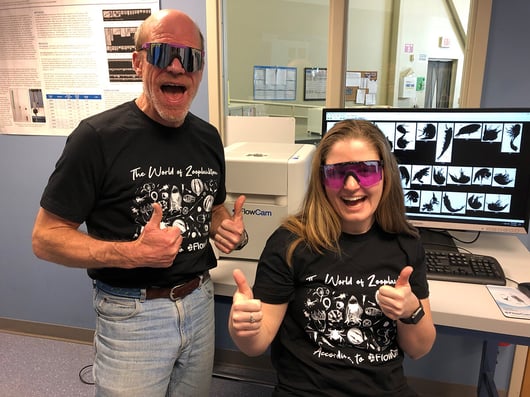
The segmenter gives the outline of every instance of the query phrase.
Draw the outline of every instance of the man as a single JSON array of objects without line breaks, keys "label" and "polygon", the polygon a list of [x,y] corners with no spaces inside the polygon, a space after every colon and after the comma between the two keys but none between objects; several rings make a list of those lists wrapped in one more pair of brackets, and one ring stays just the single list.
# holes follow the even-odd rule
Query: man
[{"label": "man", "polygon": [[[39,258],[70,267],[86,268],[94,283],[94,306],[97,313],[95,344],[94,376],[97,396],[208,396],[214,351],[214,312],[213,289],[208,270],[217,264],[209,237],[224,254],[242,247],[246,241],[242,212],[244,195],[235,202],[232,216],[225,207],[225,168],[223,147],[217,129],[188,112],[201,81],[204,65],[203,35],[188,15],[176,10],[162,10],[146,19],[135,34],[136,49],[132,61],[135,72],[143,80],[143,91],[137,99],[82,121],[70,136],[43,193],[33,232],[33,250]],[[81,223],[86,223],[87,233],[78,230]]]}]

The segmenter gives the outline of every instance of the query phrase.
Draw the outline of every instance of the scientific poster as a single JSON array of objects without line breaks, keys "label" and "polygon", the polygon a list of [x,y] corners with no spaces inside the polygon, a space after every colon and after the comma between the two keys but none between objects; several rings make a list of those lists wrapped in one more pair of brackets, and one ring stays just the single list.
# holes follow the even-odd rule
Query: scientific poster
[{"label": "scientific poster", "polygon": [[159,8],[159,1],[145,0],[130,1],[120,0],[107,0],[103,2],[92,0],[56,0],[48,2],[37,0],[16,0],[0,4],[0,39],[3,44],[0,53],[0,133],[34,135],[68,135],[81,119],[137,97],[142,87],[132,68],[131,59],[134,48],[134,34],[141,21]]}]

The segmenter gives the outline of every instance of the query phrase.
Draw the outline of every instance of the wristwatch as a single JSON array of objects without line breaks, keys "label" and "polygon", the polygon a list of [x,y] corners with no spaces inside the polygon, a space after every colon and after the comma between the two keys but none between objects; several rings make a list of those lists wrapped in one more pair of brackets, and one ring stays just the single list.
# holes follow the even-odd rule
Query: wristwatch
[{"label": "wristwatch", "polygon": [[406,318],[400,318],[400,321],[406,324],[417,324],[423,317],[425,313],[420,299],[419,302],[419,307],[414,311],[410,317]]},{"label": "wristwatch", "polygon": [[234,249],[235,250],[240,250],[246,246],[248,242],[249,238],[246,229],[244,229],[242,235],[241,239],[239,243]]}]

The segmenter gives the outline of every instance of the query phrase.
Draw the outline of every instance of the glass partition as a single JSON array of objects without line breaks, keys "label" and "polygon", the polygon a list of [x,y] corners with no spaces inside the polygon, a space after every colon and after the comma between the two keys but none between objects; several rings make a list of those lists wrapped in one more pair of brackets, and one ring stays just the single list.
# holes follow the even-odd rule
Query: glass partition
[{"label": "glass partition", "polygon": [[[288,116],[296,118],[296,136],[303,136],[307,134],[307,110],[316,106],[323,106],[325,102],[325,88],[322,96],[318,95],[318,86],[319,72],[312,73],[313,70],[325,69],[327,64],[328,30],[328,0],[223,0],[224,37],[225,37],[223,58],[226,69],[226,90],[225,115],[246,116]],[[303,94],[309,89],[309,95]]]},{"label": "glass partition", "polygon": [[208,62],[216,62],[209,70],[212,81],[218,74],[219,82],[209,84],[211,94],[210,111],[215,125],[217,119],[222,133],[226,116],[287,116],[296,118],[296,140],[318,138],[322,107],[350,106],[407,107],[450,107],[479,106],[491,8],[491,0],[442,0],[430,0],[427,5],[423,0],[332,0],[209,0],[208,7],[217,20],[217,36],[208,35]]}]

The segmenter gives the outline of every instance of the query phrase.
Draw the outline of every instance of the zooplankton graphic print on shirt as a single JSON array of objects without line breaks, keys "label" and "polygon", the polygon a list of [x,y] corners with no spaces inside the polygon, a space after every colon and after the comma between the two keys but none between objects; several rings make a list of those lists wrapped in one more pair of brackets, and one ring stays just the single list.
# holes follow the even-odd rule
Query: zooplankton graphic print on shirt
[{"label": "zooplankton graphic print on shirt", "polygon": [[[180,251],[190,252],[202,249],[207,242],[214,199],[218,190],[218,172],[210,169],[194,169],[191,165],[183,169],[152,167],[145,171],[141,168],[136,168],[131,171],[133,181],[137,179],[145,182],[139,185],[131,208],[137,227],[135,238],[141,234],[143,228],[151,217],[152,209],[152,203],[158,203],[162,206],[163,217],[160,227],[178,227],[181,231],[184,241]],[[170,179],[164,178],[167,176],[175,176]],[[174,183],[166,183],[169,179]]]},{"label": "zooplankton graphic print on shirt", "polygon": [[[311,288],[307,291],[307,297],[304,303],[304,315],[307,320],[305,329],[309,336],[319,347],[314,353],[316,355],[351,361],[354,365],[367,360],[371,362],[383,362],[396,358],[398,354],[397,349],[389,349],[396,336],[397,330],[394,322],[385,316],[373,298],[373,293],[370,297],[364,294],[355,295],[350,292],[340,291],[333,288],[331,284],[337,281],[328,275],[325,280],[330,286]],[[352,357],[346,353],[347,349],[352,347],[364,352]],[[366,282],[373,282],[373,275]]]}]

